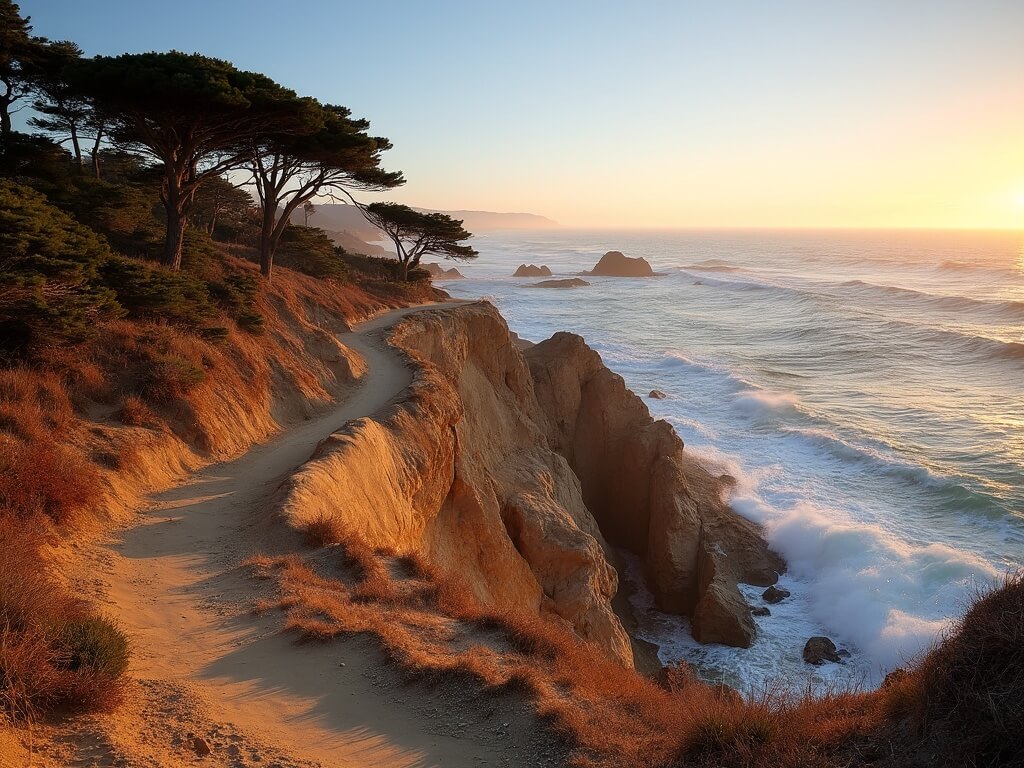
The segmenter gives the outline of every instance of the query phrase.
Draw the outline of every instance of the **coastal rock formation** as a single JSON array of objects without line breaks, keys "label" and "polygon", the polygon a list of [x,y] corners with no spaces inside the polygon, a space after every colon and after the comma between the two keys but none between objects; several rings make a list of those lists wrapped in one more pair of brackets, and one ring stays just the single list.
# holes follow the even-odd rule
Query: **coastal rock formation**
[{"label": "coastal rock formation", "polygon": [[409,358],[414,374],[406,399],[380,415],[350,422],[321,444],[313,458],[284,484],[280,509],[298,529],[321,516],[334,517],[368,544],[400,554],[420,553],[465,584],[485,606],[542,613],[559,619],[626,665],[633,664],[630,640],[610,604],[618,589],[614,546],[625,547],[644,558],[648,581],[663,609],[694,615],[695,633],[709,641],[748,645],[754,626],[735,585],[738,579],[769,584],[783,565],[767,549],[754,525],[738,517],[720,501],[721,484],[683,454],[683,445],[667,422],[652,420],[645,406],[578,336],[562,334],[522,350],[493,306],[481,303],[441,311],[416,313],[394,328],[389,342]]},{"label": "coastal rock formation", "polygon": [[765,590],[762,594],[762,598],[767,602],[771,604],[776,604],[791,596],[791,594],[788,590],[772,585]]},{"label": "coastal rock formation", "polygon": [[553,275],[552,271],[545,265],[538,266],[531,264],[521,264],[512,276],[517,277],[548,277]]},{"label": "coastal rock formation", "polygon": [[642,257],[635,258],[627,257],[620,251],[610,251],[604,254],[592,271],[583,273],[598,276],[642,277],[655,275],[649,263]]},{"label": "coastal rock formation", "polygon": [[426,270],[433,279],[461,279],[465,277],[454,267],[447,269],[435,262],[421,264],[420,268]]},{"label": "coastal rock formation", "polygon": [[622,378],[605,367],[599,356],[574,334],[561,333],[524,351],[533,376],[537,399],[548,420],[548,436],[552,447],[566,458],[581,483],[584,501],[608,542],[632,551],[644,561],[646,579],[661,610],[694,616],[694,632],[709,641],[749,645],[755,631],[749,610],[736,588],[737,581],[763,585],[773,584],[785,565],[766,546],[756,525],[737,516],[722,500],[724,485],[684,452],[683,444],[667,421],[654,421],[642,400],[627,388]]},{"label": "coastal rock formation", "polygon": [[803,650],[803,658],[806,663],[820,666],[826,662],[838,663],[842,660],[833,641],[827,637],[821,636],[813,636],[807,642]]},{"label": "coastal rock formation", "polygon": [[590,286],[590,283],[579,278],[569,278],[565,279],[549,280],[533,284],[529,287],[538,288],[550,288],[561,289]]},{"label": "coastal rock formation", "polygon": [[339,518],[348,529],[374,547],[385,547],[399,554],[422,553],[469,588],[485,606],[543,613],[562,618],[581,636],[594,642],[627,665],[633,665],[629,639],[610,606],[618,585],[617,574],[606,559],[607,544],[582,499],[580,485],[565,459],[548,448],[527,364],[499,314],[491,305],[479,304],[449,310],[419,313],[397,325],[389,341],[408,356],[416,369],[408,398],[377,418],[352,421],[321,444],[314,458],[286,483],[281,509],[297,529],[320,515]]},{"label": "coastal rock formation", "polygon": [[648,396],[651,400],[652,399],[664,400],[667,396],[663,391],[654,389],[656,390],[651,390]]}]

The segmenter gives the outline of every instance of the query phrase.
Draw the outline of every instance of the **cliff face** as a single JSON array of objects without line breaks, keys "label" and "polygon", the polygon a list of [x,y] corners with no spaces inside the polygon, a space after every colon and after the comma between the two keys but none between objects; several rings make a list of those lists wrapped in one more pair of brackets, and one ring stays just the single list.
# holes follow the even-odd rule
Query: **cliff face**
[{"label": "cliff face", "polygon": [[723,548],[720,533],[736,524],[736,540],[769,560],[755,529],[718,504],[702,503],[690,493],[681,443],[668,424],[652,420],[645,407],[578,337],[562,333],[522,354],[501,317],[491,305],[477,304],[411,316],[395,328],[389,342],[407,356],[414,372],[408,396],[385,413],[351,422],[322,444],[311,461],[286,483],[282,510],[296,528],[321,515],[334,516],[371,545],[403,554],[420,552],[468,586],[484,605],[545,613],[566,620],[579,635],[594,642],[627,665],[633,664],[629,640],[610,605],[618,585],[608,542],[631,549],[645,558],[652,587],[665,608],[690,613],[705,595],[733,593],[745,612],[734,581],[753,572],[746,560],[738,570],[722,553],[737,554],[731,540]]},{"label": "cliff face", "polygon": [[755,632],[749,610],[736,588],[737,581],[767,585],[775,582],[785,565],[768,549],[756,525],[738,516],[722,502],[725,486],[685,453],[683,443],[667,422],[653,420],[644,402],[627,388],[622,378],[605,367],[599,356],[574,334],[561,333],[524,351],[535,383],[535,393],[545,415],[551,444],[569,463],[581,482],[584,500],[608,540],[637,554],[644,561],[647,583],[662,611],[692,615],[694,636],[701,641],[749,647]]}]

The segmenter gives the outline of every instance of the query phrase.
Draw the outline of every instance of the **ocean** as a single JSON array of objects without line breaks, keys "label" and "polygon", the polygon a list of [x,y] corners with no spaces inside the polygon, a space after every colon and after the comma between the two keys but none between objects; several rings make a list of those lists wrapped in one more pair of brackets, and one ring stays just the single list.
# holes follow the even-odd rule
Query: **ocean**
[{"label": "ocean", "polygon": [[[643,588],[634,596],[642,637],[658,644],[663,662],[685,658],[705,677],[749,690],[776,683],[847,682],[869,687],[928,648],[981,587],[1024,563],[1024,232],[787,231],[550,231],[478,235],[479,260],[457,265],[467,279],[442,283],[454,297],[492,300],[520,336],[537,342],[562,329],[579,333],[638,394],[663,389],[667,399],[646,401],[653,415],[671,422],[691,452],[712,468],[739,479],[730,502],[739,513],[764,525],[769,542],[789,563],[781,582],[793,595],[757,621],[759,636],[750,650],[698,645],[689,637],[685,619],[657,612]],[[559,278],[590,269],[608,249],[646,258],[663,277],[629,279],[586,277],[591,286],[565,290],[529,288],[535,280],[510,277],[519,263],[547,264]],[[851,654],[844,664],[812,669],[802,662],[801,651],[808,636],[827,635]],[[747,589],[749,602],[760,604],[760,589]]]}]

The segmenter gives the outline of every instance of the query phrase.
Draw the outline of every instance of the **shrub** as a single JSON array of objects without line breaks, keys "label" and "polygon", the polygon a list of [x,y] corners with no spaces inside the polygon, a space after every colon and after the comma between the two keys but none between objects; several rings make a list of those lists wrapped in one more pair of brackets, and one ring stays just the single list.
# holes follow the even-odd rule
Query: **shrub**
[{"label": "shrub", "polygon": [[169,404],[182,397],[205,379],[205,371],[190,360],[174,354],[157,354],[151,360],[143,380],[140,384],[140,392],[145,399],[153,403]]},{"label": "shrub", "polygon": [[323,547],[341,543],[345,534],[343,527],[337,518],[321,512],[303,526],[303,533],[308,544],[313,547]]},{"label": "shrub", "polygon": [[1024,751],[1024,573],[1018,572],[1007,577],[1002,585],[980,594],[965,615],[951,627],[946,636],[909,674],[895,678],[879,693],[889,700],[890,716],[909,718],[913,731],[902,740],[912,750],[915,743],[942,756],[951,765],[1002,765]]},{"label": "shrub", "polygon": [[114,292],[118,302],[132,318],[165,319],[182,326],[196,328],[203,326],[218,313],[210,298],[206,283],[194,275],[184,272],[174,272],[165,268],[125,258],[112,258],[105,262],[100,271],[102,280]]},{"label": "shrub", "polygon": [[134,395],[129,395],[125,397],[121,407],[116,414],[117,419],[127,426],[147,427],[152,426],[157,423],[157,419],[151,410],[142,399]]},{"label": "shrub", "polygon": [[130,655],[128,639],[115,623],[103,616],[94,615],[67,622],[61,629],[59,642],[67,651],[66,666],[73,671],[83,670],[114,678],[120,677],[127,669]]},{"label": "shrub", "polygon": [[41,513],[57,524],[65,523],[98,500],[100,493],[100,479],[96,469],[76,454],[47,438],[25,444],[9,441],[0,442],[0,507],[23,519]]},{"label": "shrub", "polygon": [[274,259],[278,265],[288,267],[317,278],[344,280],[348,274],[346,264],[334,243],[323,230],[318,228],[289,225],[283,233]]},{"label": "shrub", "polygon": [[52,205],[38,192],[5,179],[0,179],[0,267],[5,279],[0,289],[0,351],[9,358],[25,357],[38,347],[83,341],[95,335],[97,321],[122,313],[114,294],[99,281],[98,269],[112,255],[105,240]]}]

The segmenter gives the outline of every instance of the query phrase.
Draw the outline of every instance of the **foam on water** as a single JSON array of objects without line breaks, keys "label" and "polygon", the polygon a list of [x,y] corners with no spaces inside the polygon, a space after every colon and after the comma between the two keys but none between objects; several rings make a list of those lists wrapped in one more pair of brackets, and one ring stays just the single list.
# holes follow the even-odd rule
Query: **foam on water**
[{"label": "foam on water", "polygon": [[[845,680],[876,684],[886,671],[925,649],[965,604],[976,587],[1024,561],[1024,279],[1024,252],[1020,238],[986,233],[553,233],[479,237],[480,262],[460,268],[469,279],[445,284],[458,297],[489,296],[519,335],[536,342],[561,329],[580,333],[637,393],[660,388],[668,398],[646,401],[654,416],[667,419],[702,463],[738,479],[730,501],[739,513],[764,525],[768,540],[786,559],[790,569],[780,582],[794,594],[757,621],[759,634],[750,650],[698,645],[690,638],[685,619],[658,613],[643,586],[633,596],[644,638],[659,644],[663,661],[683,657],[699,665],[705,676],[749,689],[783,677],[793,684]],[[558,277],[578,274],[611,248],[646,257],[665,277],[638,281],[588,277],[592,286],[569,293],[530,291],[510,274],[520,262],[546,263]],[[852,654],[845,664],[811,669],[800,658],[807,637],[827,634]],[[748,601],[759,604],[761,589],[744,587]],[[642,581],[635,563],[629,570],[638,584]]]}]

